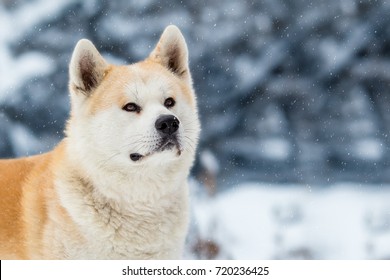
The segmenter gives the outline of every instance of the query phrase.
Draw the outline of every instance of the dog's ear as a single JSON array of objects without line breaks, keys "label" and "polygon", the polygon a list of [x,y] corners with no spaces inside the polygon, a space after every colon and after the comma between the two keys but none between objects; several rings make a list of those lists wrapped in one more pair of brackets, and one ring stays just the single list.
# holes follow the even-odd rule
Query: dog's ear
[{"label": "dog's ear", "polygon": [[191,79],[189,70],[188,59],[188,52],[187,45],[183,36],[178,27],[171,25],[165,29],[160,38],[160,39],[155,48],[150,54],[149,59],[161,64],[168,69],[173,73],[180,78],[188,80],[190,83]]},{"label": "dog's ear", "polygon": [[69,85],[72,92],[81,93],[87,97],[96,89],[103,79],[106,71],[108,69],[108,65],[91,41],[85,39],[81,39],[77,44],[73,52],[69,68],[69,74],[70,80]]}]

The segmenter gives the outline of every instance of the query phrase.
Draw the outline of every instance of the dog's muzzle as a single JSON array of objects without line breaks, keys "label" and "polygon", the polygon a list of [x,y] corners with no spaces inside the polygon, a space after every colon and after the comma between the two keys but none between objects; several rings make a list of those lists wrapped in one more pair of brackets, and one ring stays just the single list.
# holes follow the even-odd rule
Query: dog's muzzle
[{"label": "dog's muzzle", "polygon": [[161,138],[153,152],[149,154],[143,155],[138,153],[134,153],[130,154],[130,159],[133,161],[138,161],[146,156],[150,155],[154,152],[159,152],[172,149],[176,147],[178,152],[177,153],[179,156],[181,153],[181,148],[177,137],[180,124],[180,122],[175,116],[171,115],[162,115],[155,121],[155,127],[157,131]]},{"label": "dog's muzzle", "polygon": [[161,115],[157,120],[155,123],[155,127],[157,131],[161,137],[161,140],[156,150],[157,151],[162,151],[170,149],[177,147],[178,151],[180,151],[180,146],[177,137],[180,122],[175,116],[171,115]]}]

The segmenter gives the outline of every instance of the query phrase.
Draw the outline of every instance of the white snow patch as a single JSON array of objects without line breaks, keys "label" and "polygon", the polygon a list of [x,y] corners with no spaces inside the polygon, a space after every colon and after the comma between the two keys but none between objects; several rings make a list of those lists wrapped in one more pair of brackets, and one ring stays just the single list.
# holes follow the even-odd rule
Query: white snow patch
[{"label": "white snow patch", "polygon": [[373,259],[390,258],[390,208],[388,204],[390,197],[390,187],[360,186],[352,184],[340,184],[326,189],[296,185],[269,185],[258,183],[240,185],[233,189],[219,194],[214,198],[203,196],[198,196],[193,199],[194,222],[202,239],[215,241],[221,248],[218,258],[247,259]]},{"label": "white snow patch", "polygon": [[217,159],[214,154],[210,151],[208,150],[204,150],[200,155],[200,161],[202,165],[203,166],[209,171],[213,174],[217,174],[219,171],[220,167]]},{"label": "white snow patch", "polygon": [[46,75],[50,73],[54,70],[54,65],[50,59],[46,56],[40,53],[36,52],[29,52],[13,60],[12,61],[6,58],[3,60],[7,63],[0,65],[0,75],[7,78],[0,83],[0,102],[10,97],[8,96],[14,92],[9,89],[14,89],[24,82],[28,80],[38,76],[42,76]]},{"label": "white snow patch", "polygon": [[40,23],[48,20],[54,18],[63,11],[63,8],[75,0],[64,0],[54,1],[38,0],[29,2],[10,12],[0,5],[0,24],[1,28],[0,37],[0,76],[4,78],[0,86],[0,99],[6,98],[9,93],[15,91],[15,88],[19,86],[29,79],[42,75],[46,75],[54,70],[54,64],[44,54],[36,53],[31,53],[23,55],[19,57],[14,57],[10,48],[12,44],[16,44],[25,33],[32,28],[36,27]]},{"label": "white snow patch", "polygon": [[383,155],[384,151],[383,144],[379,140],[372,138],[373,139],[368,138],[370,139],[365,139],[357,141],[353,146],[354,152],[359,158],[371,161],[377,161],[381,159]]},{"label": "white snow patch", "polygon": [[262,140],[259,143],[258,149],[262,155],[263,156],[270,159],[279,161],[283,160],[287,160],[289,158],[291,151],[291,147],[290,143],[286,140],[281,138],[270,138]]},{"label": "white snow patch", "polygon": [[11,142],[16,155],[19,156],[23,156],[28,155],[30,151],[38,150],[41,145],[39,139],[37,139],[31,131],[30,131],[24,126],[15,123],[11,126],[14,128],[10,131],[9,137],[10,135]]}]

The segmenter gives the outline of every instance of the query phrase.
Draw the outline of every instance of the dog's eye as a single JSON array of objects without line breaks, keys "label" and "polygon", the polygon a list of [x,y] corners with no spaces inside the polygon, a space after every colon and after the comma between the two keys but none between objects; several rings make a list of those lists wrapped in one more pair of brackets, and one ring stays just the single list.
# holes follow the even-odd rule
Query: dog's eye
[{"label": "dog's eye", "polygon": [[167,98],[164,102],[164,106],[167,108],[170,108],[174,106],[175,104],[175,100],[172,98],[171,97]]},{"label": "dog's eye", "polygon": [[125,105],[122,109],[129,112],[135,112],[139,113],[141,111],[141,107],[134,103],[129,103]]}]

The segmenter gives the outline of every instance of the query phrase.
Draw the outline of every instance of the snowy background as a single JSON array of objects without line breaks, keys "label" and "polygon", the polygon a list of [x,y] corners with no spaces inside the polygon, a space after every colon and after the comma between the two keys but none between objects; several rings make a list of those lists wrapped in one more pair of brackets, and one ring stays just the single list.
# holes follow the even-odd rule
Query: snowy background
[{"label": "snowy background", "polygon": [[80,38],[90,38],[107,59],[118,64],[135,62],[147,56],[168,24],[178,24],[186,38],[190,52],[190,63],[199,103],[203,131],[198,155],[192,178],[193,219],[186,252],[186,258],[281,259],[365,259],[390,258],[390,61],[390,1],[348,0],[284,0],[240,1],[228,0],[162,1],[0,0],[0,157],[25,156],[50,150],[63,136],[64,125],[69,113],[67,65],[74,46]]}]

